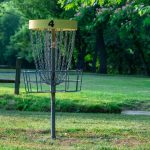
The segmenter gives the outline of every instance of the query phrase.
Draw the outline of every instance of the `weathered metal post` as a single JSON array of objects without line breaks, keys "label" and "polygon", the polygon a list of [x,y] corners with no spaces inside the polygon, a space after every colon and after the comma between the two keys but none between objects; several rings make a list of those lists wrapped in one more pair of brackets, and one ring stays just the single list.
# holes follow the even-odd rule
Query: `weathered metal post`
[{"label": "weathered metal post", "polygon": [[19,56],[16,61],[16,70],[15,83],[15,89],[14,93],[18,95],[19,93],[20,84],[21,70],[21,59]]},{"label": "weathered metal post", "polygon": [[52,53],[51,55],[52,59],[51,57],[52,61],[52,68],[51,72],[52,70],[51,77],[51,138],[54,139],[56,138],[55,131],[55,94],[56,90],[55,77],[55,50],[56,42],[55,29],[52,29]]},{"label": "weathered metal post", "polygon": [[64,80],[66,75],[66,72],[68,72],[71,64],[71,62],[74,46],[75,36],[75,32],[77,29],[77,22],[72,20],[48,20],[43,19],[41,20],[30,20],[29,23],[29,29],[32,30],[31,37],[31,42],[33,50],[33,55],[37,71],[39,72],[40,77],[42,81],[51,87],[51,138],[54,139],[56,138],[55,131],[55,101],[56,85],[58,85],[67,81]]}]

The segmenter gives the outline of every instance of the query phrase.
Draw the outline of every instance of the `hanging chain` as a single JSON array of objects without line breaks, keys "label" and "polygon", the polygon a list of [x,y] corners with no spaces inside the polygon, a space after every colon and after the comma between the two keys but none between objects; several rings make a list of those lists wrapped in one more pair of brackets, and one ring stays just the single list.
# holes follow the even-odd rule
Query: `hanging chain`
[{"label": "hanging chain", "polygon": [[[41,78],[45,83],[49,84],[51,83],[51,79],[52,61],[52,35],[51,31],[43,30],[45,31],[32,31],[31,34],[31,41],[33,52],[33,56],[36,68],[39,73]],[[56,76],[55,80],[56,84],[59,84],[65,80],[66,76],[66,71],[69,70],[72,58],[74,46],[75,36],[75,31],[65,31],[61,30],[56,32],[56,36],[55,59],[55,64]]]}]

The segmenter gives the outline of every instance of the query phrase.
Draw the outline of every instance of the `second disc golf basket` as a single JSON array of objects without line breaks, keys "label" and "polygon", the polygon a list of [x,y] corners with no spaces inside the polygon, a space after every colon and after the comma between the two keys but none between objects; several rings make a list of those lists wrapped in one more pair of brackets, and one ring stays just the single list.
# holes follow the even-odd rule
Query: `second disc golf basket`
[{"label": "second disc golf basket", "polygon": [[[30,20],[29,23],[29,28],[31,31],[31,42],[32,44],[33,56],[36,68],[36,71],[24,71],[24,75],[25,87],[27,92],[33,92],[33,91],[32,86],[34,83],[35,85],[37,90],[35,91],[34,92],[45,92],[42,88],[43,83],[50,87],[51,97],[51,138],[54,139],[56,138],[55,133],[55,93],[58,91],[68,92],[71,91],[80,91],[81,89],[82,77],[82,71],[80,70],[73,71],[69,71],[70,65],[71,67],[71,62],[74,46],[75,39],[75,35],[77,28],[77,23],[76,21],[64,20]],[[69,90],[70,83],[74,83],[75,87],[75,89],[73,90]],[[64,85],[64,89],[57,90],[57,86],[58,87],[62,85]],[[33,76],[34,73],[34,78]]]}]

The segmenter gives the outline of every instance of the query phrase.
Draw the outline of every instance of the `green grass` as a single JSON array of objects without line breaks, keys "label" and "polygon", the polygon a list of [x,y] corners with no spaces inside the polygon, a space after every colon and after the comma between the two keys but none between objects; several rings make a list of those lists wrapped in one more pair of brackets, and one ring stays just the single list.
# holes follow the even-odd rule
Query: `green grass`
[{"label": "green grass", "polygon": [[44,149],[51,150],[49,149],[56,150],[60,149],[63,150],[110,150],[118,149],[129,150],[135,150],[133,149],[142,150],[148,150],[150,146],[150,121],[149,116],[131,116],[115,114],[109,114],[73,113],[56,113],[56,132],[57,138],[54,142],[50,140],[50,114],[42,112],[28,112],[8,111],[0,110],[0,149],[11,150],[23,150],[28,149],[32,150],[37,149],[46,150]]},{"label": "green grass", "polygon": [[[144,77],[122,76],[108,76],[92,74],[85,74],[83,78],[83,88],[81,92],[77,93],[57,93],[56,110],[60,112],[56,114],[56,131],[57,139],[54,141],[50,140],[50,113],[46,113],[50,110],[50,104],[49,93],[45,94],[25,94],[24,86],[21,82],[21,94],[17,96],[13,94],[14,90],[12,84],[0,84],[0,149],[9,150],[35,150],[39,149],[44,150],[97,150],[138,150],[148,150],[150,146],[150,120],[149,116],[130,116],[118,114],[98,114],[97,112],[119,112],[124,109],[150,110],[150,78]],[[3,74],[3,77],[8,78],[14,78],[12,74]],[[28,110],[28,112],[12,111],[13,110]],[[61,113],[63,112],[77,112],[79,113]],[[93,113],[80,113],[80,112],[96,112]],[[40,112],[41,111],[48,111],[46,112]],[[37,110],[38,112],[32,112]],[[0,78],[2,78],[1,73]]]},{"label": "green grass", "polygon": [[[150,110],[150,78],[146,77],[122,76],[109,76],[93,74],[84,74],[83,79],[83,87],[81,92],[75,93],[57,93],[56,99],[56,110],[60,112],[113,112],[117,113],[124,109],[145,110]],[[42,111],[49,111],[50,103],[49,97],[50,95],[49,93],[43,94],[26,94],[25,92],[23,82],[21,85],[21,93],[18,97],[13,94],[13,84],[0,84],[0,108],[14,110]],[[11,74],[6,74],[5,77],[12,78]]]}]

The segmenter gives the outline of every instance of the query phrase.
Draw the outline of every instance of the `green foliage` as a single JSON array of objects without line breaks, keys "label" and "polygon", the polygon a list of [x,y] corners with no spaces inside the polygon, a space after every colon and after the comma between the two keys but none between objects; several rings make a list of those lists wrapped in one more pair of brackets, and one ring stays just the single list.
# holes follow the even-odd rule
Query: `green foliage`
[{"label": "green foliage", "polygon": [[92,58],[90,54],[87,54],[85,57],[85,61],[88,62],[92,61]]},{"label": "green foliage", "polygon": [[15,7],[19,9],[19,11],[21,11],[24,16],[29,19],[43,19],[55,17],[59,17],[62,11],[62,10],[57,3],[57,0],[49,1],[51,0],[43,0],[45,1],[37,0],[27,0],[29,1],[23,0],[13,0]]},{"label": "green foliage", "polygon": [[32,54],[29,35],[28,24],[29,19],[33,19],[50,18],[57,17],[57,18],[62,14],[63,17],[62,10],[57,3],[57,1],[52,1],[46,0],[42,1],[32,0],[28,1],[22,0],[13,0],[7,2],[4,1],[1,6],[3,8],[1,12],[0,25],[1,29],[0,30],[0,45],[1,49],[0,52],[0,56],[5,59],[0,59],[0,64],[4,64],[5,63],[10,64],[14,64],[17,56],[20,56],[29,62],[32,62]]},{"label": "green foliage", "polygon": [[5,53],[8,45],[10,41],[11,36],[13,36],[18,28],[20,20],[20,17],[17,11],[16,11],[10,7],[8,7],[12,4],[10,3],[8,3],[4,5],[3,6],[5,10],[5,12],[0,18],[0,45],[1,49],[0,50],[0,54],[1,60],[0,58],[0,63],[4,63],[8,61],[6,61]]},{"label": "green foliage", "polygon": [[9,46],[7,46],[7,51],[5,53],[5,57],[10,60],[12,60],[13,56],[19,56],[29,61],[30,63],[32,60],[32,48],[30,44],[30,36],[29,36],[30,34],[28,29],[28,25],[27,24],[23,25],[12,37],[11,35]]},{"label": "green foliage", "polygon": [[[79,0],[58,0],[51,1],[47,0],[42,1],[38,0],[17,0],[7,1],[1,1],[0,9],[1,7],[0,16],[1,14],[0,23],[0,47],[1,45],[0,54],[0,64],[9,63],[9,64],[14,63],[16,56],[20,56],[24,58],[29,62],[32,62],[32,57],[31,48],[29,40],[28,21],[30,19],[57,18],[70,18],[78,20],[78,31],[76,39],[76,46],[74,56],[73,56],[76,64],[72,66],[83,66],[79,67],[88,71],[99,71],[102,65],[102,61],[106,56],[107,67],[108,73],[131,74],[146,74],[150,75],[150,38],[149,34],[150,30],[150,11],[149,0]],[[107,55],[102,57],[100,51],[103,49]],[[97,41],[97,35],[102,35],[101,38],[102,41]],[[88,55],[90,55],[90,63],[88,59],[83,59]],[[12,20],[12,24],[7,23]],[[93,70],[94,67],[98,69]],[[82,63],[82,65],[78,64]]]},{"label": "green foliage", "polygon": [[[139,1],[129,1],[125,0],[111,1],[102,1],[104,0],[96,1],[92,0],[86,1],[78,0],[78,2],[60,0],[61,5],[67,9],[75,9],[76,11],[75,17],[78,21],[81,34],[87,47],[86,51],[85,56],[90,53],[94,58],[95,44],[96,44],[94,35],[97,31],[99,29],[103,30],[104,38],[105,48],[107,52],[108,71],[117,73],[127,73],[131,74],[138,73],[150,74],[150,61],[149,63],[150,58],[149,54],[150,40],[149,34],[145,33],[149,31],[149,19],[150,9],[149,4],[147,0]],[[94,40],[89,41],[89,37]],[[83,36],[89,33],[88,36]],[[88,50],[90,46],[90,51]],[[98,61],[101,62],[101,60]],[[103,33],[98,33],[101,34]],[[109,68],[114,68],[112,69]]]},{"label": "green foliage", "polygon": [[71,0],[73,1],[67,0],[59,0],[59,4],[61,4],[61,7],[65,7],[65,9],[78,9],[81,5],[81,7],[85,7],[97,5],[101,6],[106,5],[108,6],[122,3],[122,0],[75,0],[77,1]]},{"label": "green foliage", "polygon": [[144,27],[149,27],[150,25],[150,17],[148,17],[144,19],[143,22]]}]

